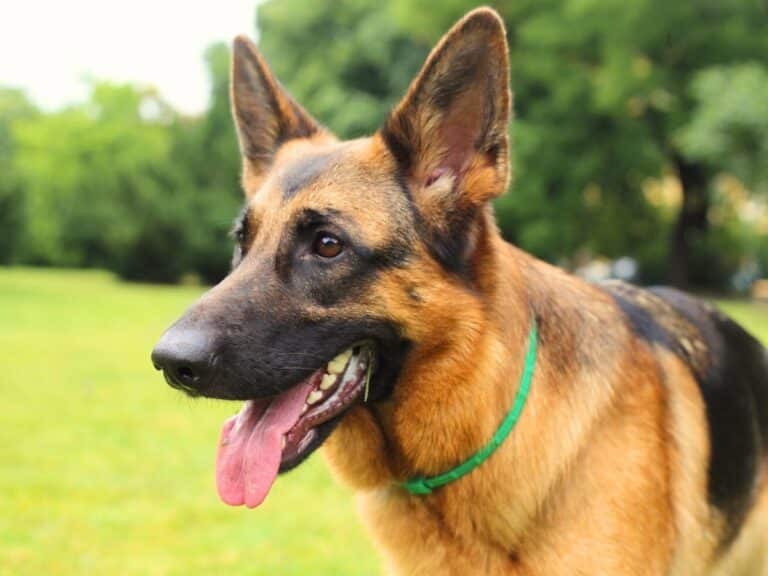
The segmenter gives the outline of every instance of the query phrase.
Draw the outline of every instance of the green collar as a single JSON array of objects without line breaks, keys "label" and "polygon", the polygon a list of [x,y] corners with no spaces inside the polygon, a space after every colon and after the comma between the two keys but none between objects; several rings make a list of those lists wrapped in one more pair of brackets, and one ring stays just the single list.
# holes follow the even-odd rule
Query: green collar
[{"label": "green collar", "polygon": [[489,458],[505,440],[518,421],[527,400],[535,366],[538,338],[537,324],[534,317],[528,339],[528,347],[524,363],[524,367],[519,386],[512,408],[507,414],[499,427],[488,444],[459,465],[441,474],[430,477],[416,477],[404,482],[400,485],[413,495],[424,495],[429,494],[434,490],[458,479],[471,472]]}]

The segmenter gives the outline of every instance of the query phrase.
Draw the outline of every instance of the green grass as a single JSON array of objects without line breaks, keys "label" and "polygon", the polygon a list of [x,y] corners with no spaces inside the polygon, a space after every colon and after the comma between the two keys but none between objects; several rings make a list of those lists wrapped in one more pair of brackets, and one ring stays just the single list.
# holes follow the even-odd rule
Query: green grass
[{"label": "green grass", "polygon": [[[201,289],[125,285],[104,273],[0,269],[0,496],[0,574],[18,575],[91,574],[181,575],[238,574],[369,574],[377,572],[378,561],[355,516],[352,494],[331,481],[320,458],[314,455],[304,466],[280,479],[264,505],[255,511],[226,507],[217,500],[213,476],[215,447],[221,422],[238,408],[236,404],[188,399],[168,388],[149,363],[149,351],[161,331],[200,293]],[[732,301],[721,305],[768,343],[768,306]]]},{"label": "green grass", "polygon": [[757,303],[745,301],[719,301],[718,303],[721,308],[735,320],[744,326],[755,336],[768,346],[768,303]]},{"label": "green grass", "polygon": [[357,519],[351,492],[334,484],[317,454],[299,469],[279,479],[265,504],[257,510],[227,507],[219,502],[214,483],[214,457],[220,424],[239,407],[232,403],[188,399],[170,389],[149,362],[149,352],[160,333],[202,290],[121,284],[105,273],[0,269],[0,550],[0,574],[18,575],[91,574],[161,575],[262,574],[369,574],[377,572],[378,560]]}]

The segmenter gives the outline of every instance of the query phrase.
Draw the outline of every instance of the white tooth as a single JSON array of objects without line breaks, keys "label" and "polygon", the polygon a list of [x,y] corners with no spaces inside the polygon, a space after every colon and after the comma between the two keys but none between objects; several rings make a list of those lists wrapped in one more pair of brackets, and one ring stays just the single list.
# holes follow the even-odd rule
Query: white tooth
[{"label": "white tooth", "polygon": [[327,371],[332,374],[340,374],[344,369],[348,361],[352,354],[352,349],[350,348],[341,353],[328,363]]},{"label": "white tooth", "polygon": [[321,392],[319,390],[315,390],[311,392],[307,398],[306,403],[310,405],[314,404],[321,400],[323,396]]},{"label": "white tooth", "polygon": [[285,448],[286,444],[286,440],[285,436],[282,436],[281,439],[281,450]]},{"label": "white tooth", "polygon": [[334,374],[325,374],[323,377],[319,386],[320,390],[327,390],[334,386],[335,382],[336,384],[337,376]]}]

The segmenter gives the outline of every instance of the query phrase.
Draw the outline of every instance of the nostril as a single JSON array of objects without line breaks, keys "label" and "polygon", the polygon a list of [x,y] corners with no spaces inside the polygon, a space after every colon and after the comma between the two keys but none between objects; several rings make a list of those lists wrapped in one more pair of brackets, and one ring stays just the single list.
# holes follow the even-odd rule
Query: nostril
[{"label": "nostril", "polygon": [[190,384],[196,381],[198,377],[196,373],[190,366],[186,365],[180,365],[176,370],[177,377],[185,384]]},{"label": "nostril", "polygon": [[210,386],[214,372],[212,360],[215,354],[214,341],[210,333],[206,331],[180,329],[173,327],[165,333],[152,351],[151,358],[155,368],[162,371],[166,381],[171,386],[182,390],[189,394],[195,395],[205,390]]}]

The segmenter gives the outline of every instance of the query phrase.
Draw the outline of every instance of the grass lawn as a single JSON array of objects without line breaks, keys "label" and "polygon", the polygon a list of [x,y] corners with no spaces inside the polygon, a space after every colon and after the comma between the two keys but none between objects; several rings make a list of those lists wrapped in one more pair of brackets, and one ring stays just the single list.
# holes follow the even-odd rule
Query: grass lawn
[{"label": "grass lawn", "polygon": [[761,339],[764,344],[768,347],[768,303],[756,303],[745,301],[719,301],[718,303],[722,309],[734,319],[748,329],[752,334]]},{"label": "grass lawn", "polygon": [[[214,452],[221,422],[238,409],[236,404],[203,400],[191,401],[168,388],[149,363],[149,351],[162,330],[200,293],[200,289],[119,284],[105,273],[0,269],[0,399],[0,575],[85,574],[187,575],[201,574],[375,574],[379,563],[356,518],[351,494],[330,480],[321,458],[314,456],[303,466],[279,480],[263,507],[253,511],[220,505],[214,488]],[[768,342],[768,307],[740,302],[723,302],[723,307]]]},{"label": "grass lawn", "polygon": [[170,389],[148,361],[151,347],[164,328],[200,293],[200,289],[119,284],[105,273],[0,269],[0,463],[0,574],[15,575],[196,575],[228,574],[271,575],[355,575],[376,573],[379,562],[357,519],[351,494],[331,480],[319,455],[278,481],[265,504],[257,510],[227,507],[219,502],[214,483],[214,455],[221,423],[239,408],[237,404],[202,400],[193,401]]}]

